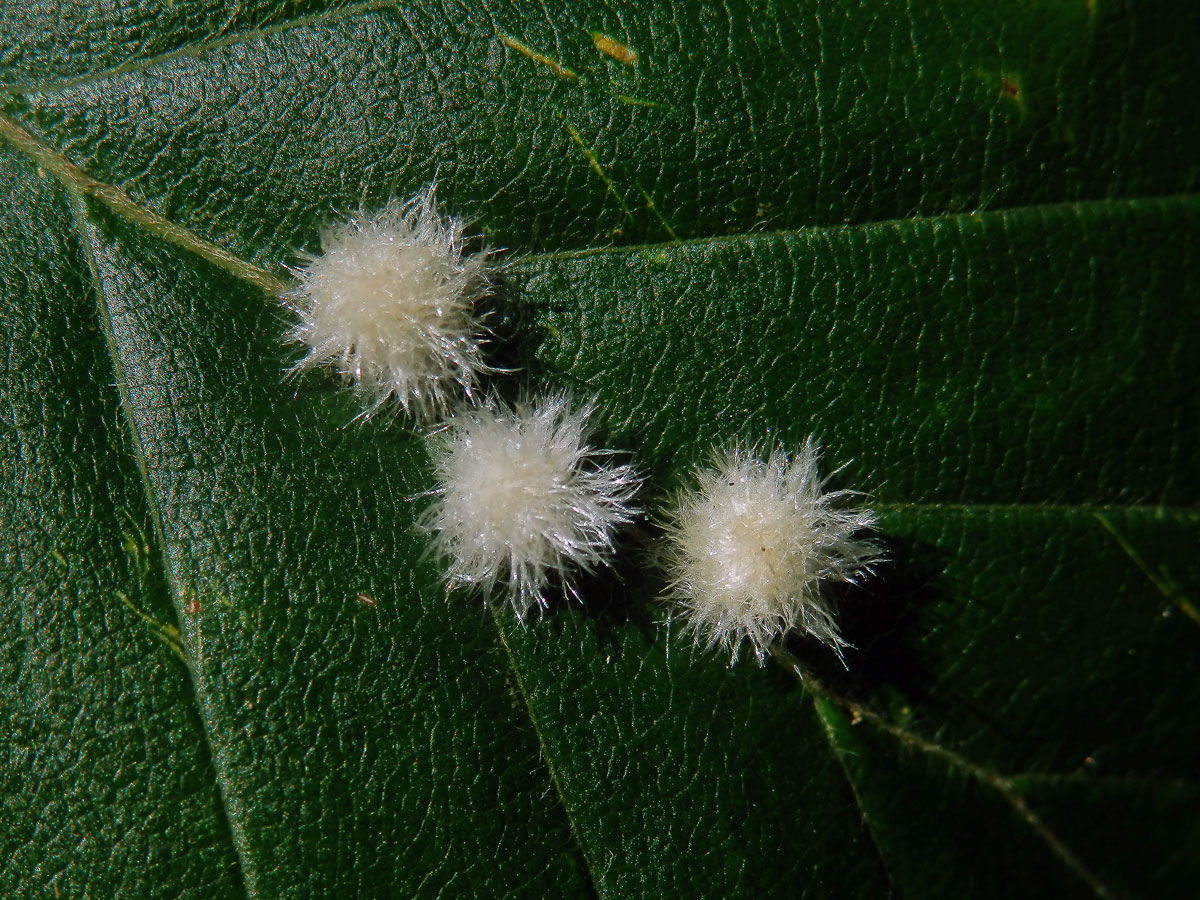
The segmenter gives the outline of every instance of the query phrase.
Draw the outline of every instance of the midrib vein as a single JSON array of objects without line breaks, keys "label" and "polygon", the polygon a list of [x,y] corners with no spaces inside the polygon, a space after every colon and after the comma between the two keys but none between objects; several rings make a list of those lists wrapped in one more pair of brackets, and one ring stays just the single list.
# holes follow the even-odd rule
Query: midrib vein
[{"label": "midrib vein", "polygon": [[[179,577],[171,563],[160,504],[150,478],[144,442],[135,417],[132,413],[127,380],[113,329],[112,313],[104,280],[98,269],[95,251],[97,240],[82,194],[68,183],[71,211],[97,301],[97,314],[113,370],[121,413],[131,438],[131,451],[137,467],[158,550],[165,582],[168,587],[177,625],[181,618],[183,599]],[[232,812],[226,788],[229,778],[221,755],[213,741],[212,718],[196,667],[196,657],[185,629],[179,629],[183,660],[189,679],[221,806],[221,815],[237,865],[241,884],[248,900],[260,897],[255,885],[255,872],[242,824]]]}]

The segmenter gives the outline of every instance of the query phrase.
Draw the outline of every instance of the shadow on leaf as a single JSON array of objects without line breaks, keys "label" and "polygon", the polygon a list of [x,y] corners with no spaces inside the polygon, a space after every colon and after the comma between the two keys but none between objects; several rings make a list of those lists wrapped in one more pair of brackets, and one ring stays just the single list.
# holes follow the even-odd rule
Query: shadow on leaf
[{"label": "shadow on leaf", "polygon": [[861,702],[886,687],[899,691],[911,705],[927,701],[935,681],[928,653],[920,648],[921,623],[928,608],[947,602],[939,581],[944,565],[943,553],[929,545],[891,539],[884,541],[885,562],[875,567],[875,575],[859,584],[839,584],[828,589],[844,639],[851,645],[844,650],[845,666],[823,643],[802,633],[790,634],[784,646],[800,663],[804,672],[817,678],[831,693]]}]

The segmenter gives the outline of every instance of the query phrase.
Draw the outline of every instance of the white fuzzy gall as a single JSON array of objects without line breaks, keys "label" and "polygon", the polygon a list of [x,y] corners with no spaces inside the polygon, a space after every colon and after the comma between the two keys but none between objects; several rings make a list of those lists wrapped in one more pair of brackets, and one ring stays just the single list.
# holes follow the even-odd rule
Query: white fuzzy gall
[{"label": "white fuzzy gall", "polygon": [[321,236],[322,253],[304,256],[304,265],[293,270],[297,282],[282,296],[285,304],[298,318],[286,337],[307,347],[307,353],[292,367],[291,375],[315,368],[330,369],[352,384],[362,404],[361,419],[385,408],[399,408],[422,420],[440,416],[460,394],[470,397],[480,375],[492,371],[483,361],[482,349],[487,333],[475,311],[475,302],[489,291],[491,267],[487,252],[465,252],[464,222],[437,212],[434,183],[406,202],[393,201],[373,215],[361,215],[326,229]]},{"label": "white fuzzy gall", "polygon": [[819,446],[811,437],[798,454],[790,455],[777,446],[764,459],[758,449],[739,446],[715,456],[713,465],[695,470],[695,488],[678,494],[666,525],[667,539],[664,560],[671,582],[667,593],[696,643],[723,648],[735,663],[741,649],[747,644],[762,666],[773,643],[797,627],[824,642],[840,656],[845,646],[828,600],[821,592],[822,582],[853,582],[881,559],[877,545],[855,535],[875,525],[875,514],[863,508],[839,508],[852,491],[823,492],[825,483],[819,476]]},{"label": "white fuzzy gall", "polygon": [[566,395],[558,394],[510,407],[494,401],[480,408],[463,408],[432,441],[439,488],[422,524],[436,533],[433,548],[445,563],[447,584],[473,586],[490,594],[499,581],[519,617],[535,605],[546,605],[545,590],[554,582],[573,594],[571,571],[589,571],[611,557],[615,529],[638,513],[631,501],[641,482],[631,465],[613,463],[611,451],[592,448],[587,442],[593,403],[574,408]]}]

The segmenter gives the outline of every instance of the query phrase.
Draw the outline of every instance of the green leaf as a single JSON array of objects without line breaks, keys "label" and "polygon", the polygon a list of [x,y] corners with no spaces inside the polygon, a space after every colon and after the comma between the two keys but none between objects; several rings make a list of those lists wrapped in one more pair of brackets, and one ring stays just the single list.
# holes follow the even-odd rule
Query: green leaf
[{"label": "green leaf", "polygon": [[[0,438],[0,706],[10,727],[0,743],[0,895],[19,897],[840,897],[1185,896],[1200,878],[1200,700],[1198,351],[1200,123],[1191,112],[1198,13],[1181,2],[849,6],[831,2],[754,5],[507,5],[475,11],[442,4],[205,3],[9,5],[0,10],[0,284],[5,400]],[[891,560],[868,585],[838,597],[848,669],[818,644],[795,637],[762,669],[690,647],[665,619],[647,549],[657,536],[653,521],[628,538],[615,569],[533,622],[445,590],[415,523],[431,478],[422,435],[402,420],[351,425],[353,401],[321,376],[284,384],[283,268],[331,216],[413,193],[436,176],[446,209],[467,216],[511,261],[497,305],[498,357],[524,370],[502,387],[562,385],[601,398],[606,444],[637,453],[652,510],[714,442],[820,436],[839,484],[868,491]]]}]

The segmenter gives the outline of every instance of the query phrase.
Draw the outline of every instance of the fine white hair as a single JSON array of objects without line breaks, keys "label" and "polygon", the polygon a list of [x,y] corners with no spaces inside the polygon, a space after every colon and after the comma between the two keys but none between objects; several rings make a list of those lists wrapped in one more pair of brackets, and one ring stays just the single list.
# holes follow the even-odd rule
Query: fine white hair
[{"label": "fine white hair", "polygon": [[772,644],[796,628],[821,640],[840,656],[846,646],[822,583],[855,581],[881,559],[877,545],[855,535],[876,525],[872,511],[841,505],[855,491],[825,491],[819,472],[819,446],[812,437],[793,456],[777,445],[765,457],[759,448],[737,445],[714,454],[712,463],[693,472],[694,487],[678,492],[665,527],[667,539],[662,558],[670,580],[667,595],[696,644],[722,647],[734,662],[747,644],[762,665]]},{"label": "fine white hair", "polygon": [[474,306],[490,289],[492,269],[488,251],[466,252],[465,222],[438,212],[433,183],[405,202],[394,200],[372,215],[359,215],[326,228],[321,235],[322,252],[303,256],[303,265],[292,270],[296,280],[282,300],[298,319],[285,337],[306,347],[308,352],[290,369],[293,375],[311,369],[330,369],[352,385],[363,408],[358,418],[367,418],[384,408],[401,409],[420,421],[440,417],[461,394],[470,397],[481,375],[493,371],[483,361],[482,348],[488,334]]},{"label": "fine white hair", "polygon": [[614,462],[612,451],[593,448],[588,441],[595,402],[575,406],[565,393],[557,393],[538,399],[521,401],[511,407],[493,399],[479,408],[462,407],[432,439],[438,487],[432,492],[436,499],[422,521],[435,535],[432,549],[444,561],[447,584],[473,586],[490,595],[499,583],[519,618],[536,605],[546,606],[546,590],[554,583],[573,595],[572,575],[575,570],[589,571],[611,559],[615,528],[632,520],[638,511],[632,501],[641,482],[632,465]]}]

